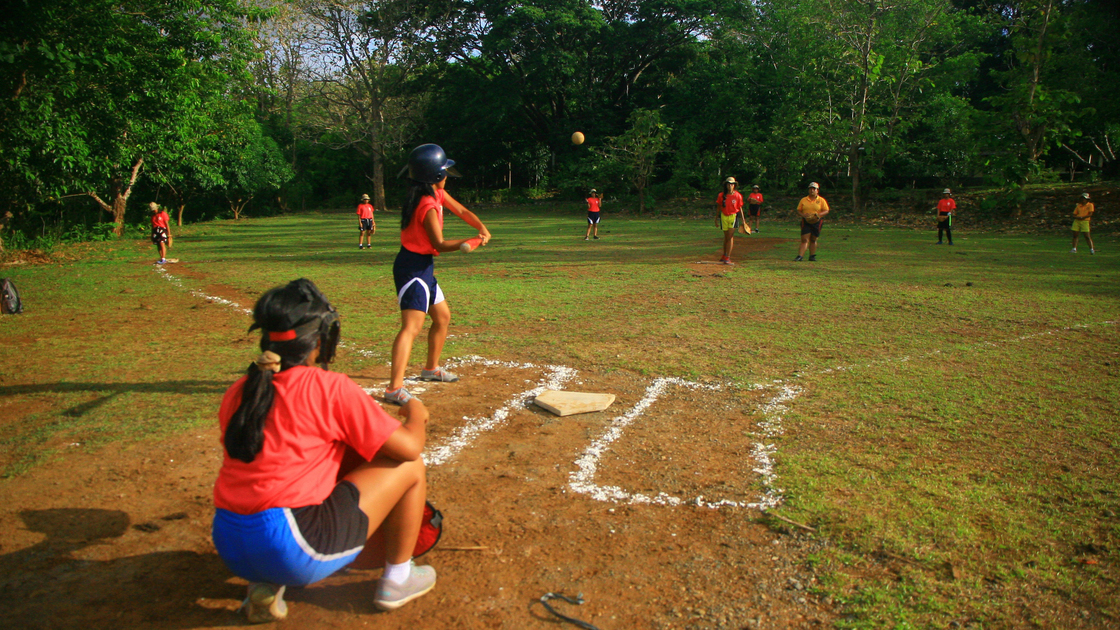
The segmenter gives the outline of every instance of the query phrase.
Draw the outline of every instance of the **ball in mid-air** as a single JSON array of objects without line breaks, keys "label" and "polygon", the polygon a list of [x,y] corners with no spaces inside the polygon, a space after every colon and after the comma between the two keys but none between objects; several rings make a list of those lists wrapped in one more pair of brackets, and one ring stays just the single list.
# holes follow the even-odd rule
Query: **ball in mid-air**
[{"label": "ball in mid-air", "polygon": [[577,131],[572,134],[571,138],[572,144],[576,145],[580,145],[584,142],[585,138],[584,133]]}]

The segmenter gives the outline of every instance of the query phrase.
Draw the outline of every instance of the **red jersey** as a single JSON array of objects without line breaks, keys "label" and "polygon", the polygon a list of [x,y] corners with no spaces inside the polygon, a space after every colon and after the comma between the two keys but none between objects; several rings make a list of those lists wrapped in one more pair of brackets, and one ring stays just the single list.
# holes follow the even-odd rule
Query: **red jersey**
[{"label": "red jersey", "polygon": [[437,214],[439,226],[442,230],[443,223],[443,209],[444,189],[435,189],[435,197],[423,196],[414,212],[409,226],[401,232],[401,245],[410,251],[420,254],[440,255],[433,246],[423,224],[424,219],[427,213],[434,210]]},{"label": "red jersey", "polygon": [[724,215],[734,215],[739,213],[743,205],[743,200],[742,196],[738,191],[734,191],[725,198],[723,191],[717,196],[716,203],[721,206],[721,210]]},{"label": "red jersey", "polygon": [[587,198],[588,208],[588,212],[600,212],[600,207],[601,199],[594,197]]},{"label": "red jersey", "polygon": [[956,205],[954,200],[950,198],[946,199],[941,199],[938,203],[937,207],[939,214],[950,214],[956,209]]},{"label": "red jersey", "polygon": [[764,201],[761,193],[751,193],[748,197],[748,203],[751,205],[762,205]]},{"label": "red jersey", "polygon": [[169,214],[162,210],[161,211],[152,215],[151,220],[151,226],[153,229],[158,228],[168,229],[169,225]]},{"label": "red jersey", "polygon": [[[215,506],[243,515],[252,514],[275,507],[297,508],[322,503],[334,489],[342,458],[348,445],[367,459],[372,459],[393,431],[403,425],[390,416],[350,378],[343,374],[323,370],[317,367],[296,366],[274,375],[275,398],[265,423],[263,447],[251,463],[232,458],[226,452],[214,489]],[[223,438],[230,419],[240,404],[245,376],[228,389],[222,400],[219,417]]]},{"label": "red jersey", "polygon": [[367,203],[361,203],[357,208],[356,214],[362,219],[372,219],[374,215],[374,208],[371,204]]}]

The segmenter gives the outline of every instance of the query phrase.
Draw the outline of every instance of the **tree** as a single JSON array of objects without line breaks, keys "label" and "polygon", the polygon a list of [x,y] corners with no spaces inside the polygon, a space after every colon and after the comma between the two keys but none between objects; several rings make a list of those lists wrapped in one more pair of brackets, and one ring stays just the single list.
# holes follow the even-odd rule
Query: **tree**
[{"label": "tree", "polygon": [[226,145],[228,150],[222,172],[225,183],[223,191],[235,219],[239,220],[247,204],[258,195],[277,190],[292,177],[292,171],[275,141],[262,133],[259,124],[250,119],[244,122],[236,131],[239,135],[238,141]]},{"label": "tree", "polygon": [[246,78],[244,61],[251,52],[251,41],[243,24],[258,19],[261,14],[243,10],[237,0],[182,0],[173,4],[151,0],[47,0],[35,3],[16,3],[14,22],[20,29],[6,28],[0,52],[0,75],[13,96],[0,107],[0,163],[6,164],[2,176],[42,199],[73,193],[86,194],[111,216],[121,233],[128,201],[146,165],[158,153],[169,161],[194,142],[203,127],[198,120],[214,100],[236,98],[237,84]]},{"label": "tree", "polygon": [[608,164],[621,172],[622,176],[639,194],[639,215],[645,212],[645,191],[651,182],[658,156],[666,150],[672,130],[661,121],[661,113],[657,110],[648,110],[638,109],[633,111],[628,120],[630,127],[622,136],[606,139],[603,146],[595,150]]},{"label": "tree", "polygon": [[368,178],[373,187],[374,206],[385,208],[384,170],[387,153],[405,144],[419,123],[424,101],[411,85],[423,67],[433,60],[434,47],[429,32],[432,19],[428,12],[430,5],[416,0],[381,0],[374,2],[359,0],[301,0],[300,5],[309,24],[308,42],[314,49],[315,62],[310,67],[312,93],[306,111],[307,123],[319,131],[319,141],[337,149],[355,149],[370,160],[371,169]]}]

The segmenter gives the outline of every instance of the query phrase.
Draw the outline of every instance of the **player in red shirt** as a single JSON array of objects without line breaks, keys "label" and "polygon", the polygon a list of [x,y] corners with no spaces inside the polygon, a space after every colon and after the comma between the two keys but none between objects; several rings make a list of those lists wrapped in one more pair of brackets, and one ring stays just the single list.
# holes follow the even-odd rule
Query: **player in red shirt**
[{"label": "player in red shirt", "polygon": [[[451,316],[450,308],[434,275],[434,257],[440,253],[456,251],[465,243],[486,245],[491,236],[485,225],[473,214],[444,190],[448,174],[459,176],[442,148],[434,144],[425,144],[417,147],[411,152],[408,165],[402,172],[407,171],[412,183],[402,210],[401,229],[401,248],[394,262],[393,272],[401,315],[401,328],[393,344],[392,353],[391,380],[385,393],[386,401],[402,404],[412,399],[412,395],[404,388],[404,377],[414,340],[422,329],[426,316],[431,315],[432,323],[429,331],[427,360],[419,379],[428,381],[453,382],[459,378],[438,365],[447,334]],[[442,231],[445,207],[478,231],[478,239],[460,239],[444,240]]]},{"label": "player in red shirt", "polygon": [[169,214],[161,210],[157,203],[150,202],[149,207],[152,214],[151,221],[151,241],[157,248],[160,257],[156,264],[162,264],[166,263],[166,253],[172,238],[169,227]]},{"label": "player in red shirt", "polygon": [[761,207],[764,202],[763,196],[760,192],[760,187],[757,185],[752,185],[752,191],[747,200],[748,206],[748,216],[754,220],[754,232],[760,232],[759,222],[760,222]]},{"label": "player in red shirt", "polygon": [[723,191],[718,194],[715,204],[720,213],[719,217],[720,227],[724,233],[723,247],[720,262],[729,265],[733,264],[730,257],[733,248],[735,228],[740,225],[746,226],[746,232],[750,234],[750,228],[746,225],[746,221],[742,211],[743,201],[742,195],[736,190],[737,182],[734,177],[727,177],[723,184]]},{"label": "player in red shirt", "polygon": [[938,240],[935,244],[942,244],[943,233],[947,238],[950,246],[953,244],[952,237],[952,223],[953,215],[956,210],[956,206],[955,202],[951,197],[951,190],[947,188],[943,190],[943,198],[937,203],[938,225]]},{"label": "player in red shirt", "polygon": [[[374,207],[370,202],[370,198],[368,194],[363,194],[361,198],[361,202],[357,207],[356,213],[359,218],[359,249],[372,248],[371,241],[371,237],[376,231],[376,227],[374,219]],[[365,244],[362,243],[364,237]]]},{"label": "player in red shirt", "polygon": [[[416,399],[401,408],[404,424],[390,416],[348,376],[326,370],[337,345],[340,329],[338,314],[311,281],[302,278],[265,293],[255,304],[253,329],[261,328],[261,355],[223,397],[219,414],[225,456],[214,488],[215,512],[212,534],[216,550],[231,571],[250,582],[245,608],[251,622],[274,621],[286,617],[285,588],[317,582],[355,561],[356,557],[383,559],[386,568],[374,594],[375,607],[392,610],[434,588],[436,572],[431,567],[414,565],[411,560],[424,515],[426,492],[425,466],[421,456],[425,441],[428,410]],[[354,453],[356,466],[342,467],[348,452]]]},{"label": "player in red shirt", "polygon": [[585,235],[585,242],[591,236],[594,228],[594,240],[599,240],[598,229],[600,219],[601,205],[601,195],[593,188],[586,200],[588,204],[587,217],[588,224],[587,231]]}]

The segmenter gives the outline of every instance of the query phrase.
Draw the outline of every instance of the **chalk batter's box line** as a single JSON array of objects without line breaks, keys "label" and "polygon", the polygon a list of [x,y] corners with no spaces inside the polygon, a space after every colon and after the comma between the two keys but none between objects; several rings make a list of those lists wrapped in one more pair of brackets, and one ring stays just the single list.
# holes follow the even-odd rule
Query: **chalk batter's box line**
[{"label": "chalk batter's box line", "polygon": [[[764,441],[755,443],[751,454],[759,465],[751,470],[760,475],[765,491],[758,501],[750,502],[725,499],[710,501],[704,496],[686,499],[661,492],[654,496],[629,492],[617,486],[600,486],[594,482],[599,462],[611,444],[621,438],[623,430],[644,413],[670,385],[718,391],[722,386],[696,383],[677,378],[657,378],[647,388],[645,397],[626,413],[613,419],[606,432],[591,444],[575,463],[577,470],[570,473],[568,487],[574,492],[587,495],[596,500],[623,503],[675,506],[688,504],[711,508],[734,507],[765,510],[781,504],[783,490],[775,486],[778,478],[773,468],[776,445],[765,442],[784,433],[782,421],[790,403],[803,392],[802,388],[779,380],[751,385],[749,389],[778,389],[777,394],[759,406],[762,416],[759,435]],[[481,435],[495,430],[507,422],[510,413],[525,406],[546,389],[559,389],[579,372],[564,366],[526,364],[489,360],[474,355],[448,363],[451,365],[471,365],[500,366],[515,369],[548,369],[550,374],[537,386],[513,397],[488,417],[462,418],[467,422],[443,443],[425,451],[425,462],[436,467],[449,461]],[[942,354],[940,349],[915,357],[907,356],[819,370],[817,374],[824,375],[863,368],[930,358]],[[1089,324],[1080,324],[996,342],[988,341],[972,344],[964,349],[1015,343],[1060,332],[1085,329],[1099,325],[1116,325],[1115,320]],[[234,308],[250,315],[252,311],[234,302],[190,289],[191,295]],[[178,287],[184,288],[180,280],[160,266],[157,271]],[[349,350],[366,357],[380,356],[373,352],[343,344]],[[372,395],[375,390],[365,389]]]}]

